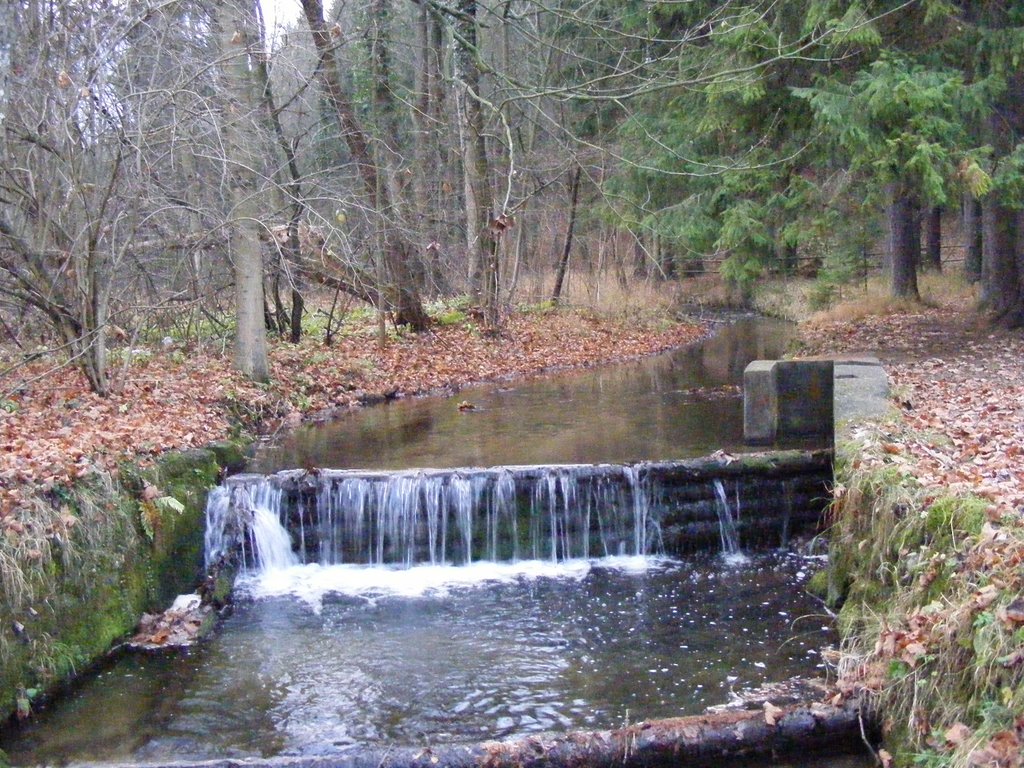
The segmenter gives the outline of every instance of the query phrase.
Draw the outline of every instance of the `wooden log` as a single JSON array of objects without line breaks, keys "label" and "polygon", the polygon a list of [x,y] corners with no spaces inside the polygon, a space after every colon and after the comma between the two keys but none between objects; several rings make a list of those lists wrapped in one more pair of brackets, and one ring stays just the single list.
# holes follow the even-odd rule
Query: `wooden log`
[{"label": "wooden log", "polygon": [[[700,768],[798,753],[852,754],[865,749],[864,736],[876,733],[868,713],[854,702],[838,707],[821,704],[799,705],[777,710],[770,716],[763,710],[728,712],[650,721],[615,730],[530,735],[505,741],[490,741],[469,745],[440,745],[424,748],[354,747],[333,755],[236,759],[166,763],[167,768],[366,768]],[[141,768],[140,764],[125,765],[120,768]],[[148,764],[145,768],[162,768],[156,764]]]}]

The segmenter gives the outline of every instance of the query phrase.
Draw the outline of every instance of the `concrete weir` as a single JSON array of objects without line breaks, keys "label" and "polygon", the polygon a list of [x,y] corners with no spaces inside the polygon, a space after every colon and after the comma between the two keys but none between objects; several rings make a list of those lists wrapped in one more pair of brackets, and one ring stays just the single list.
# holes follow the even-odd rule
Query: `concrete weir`
[{"label": "concrete weir", "polygon": [[852,420],[881,417],[890,408],[887,376],[879,360],[868,356],[849,356],[831,359],[755,360],[744,370],[744,438],[748,444],[763,445],[794,438],[815,437],[833,442],[836,431],[844,429]]},{"label": "concrete weir", "polygon": [[[395,564],[585,558],[610,555],[677,554],[723,549],[728,533],[741,548],[783,547],[791,536],[816,530],[829,497],[832,455],[830,450],[721,455],[687,461],[410,470],[394,472],[344,470],[286,471],[271,475],[240,475],[230,478],[214,503],[226,505],[226,512],[211,517],[208,535],[222,551],[240,547],[252,567],[255,550],[245,539],[247,513],[257,507],[268,508],[291,534],[293,550],[301,562]],[[209,562],[219,553],[207,551]]]}]

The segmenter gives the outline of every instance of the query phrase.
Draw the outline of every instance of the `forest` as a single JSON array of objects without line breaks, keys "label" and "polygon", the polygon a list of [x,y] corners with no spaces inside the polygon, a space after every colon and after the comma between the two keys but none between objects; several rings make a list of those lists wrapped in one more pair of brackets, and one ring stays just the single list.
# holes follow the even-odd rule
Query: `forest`
[{"label": "forest", "polygon": [[740,304],[764,275],[815,275],[822,295],[860,278],[868,263],[884,266],[894,296],[916,298],[918,271],[939,269],[942,249],[952,247],[994,322],[1011,327],[1024,322],[1024,223],[1021,219],[1024,9],[1007,2],[778,0],[766,2],[380,0],[295,3],[293,23],[268,30],[257,2],[7,0],[1,11],[0,334],[26,357],[52,352],[77,365],[100,396],[111,390],[112,348],[163,339],[233,338],[236,366],[258,382],[268,379],[267,338],[300,339],[303,317],[325,317],[328,336],[352,307],[374,307],[383,341],[389,326],[419,332],[431,327],[430,303],[459,297],[489,335],[499,335],[509,308],[523,302],[560,301],[568,273],[585,285],[646,283],[700,297],[702,276],[717,275]]},{"label": "forest", "polygon": [[[797,320],[795,354],[882,358],[892,391],[886,418],[855,426],[835,442],[834,482],[826,492],[829,564],[807,581],[842,644],[821,651],[832,705],[869,700],[886,741],[873,754],[880,765],[1020,768],[1024,746],[1024,337],[1024,3],[999,0],[41,0],[0,0],[0,716],[31,722],[53,692],[134,632],[142,613],[165,609],[178,578],[192,590],[203,559],[201,534],[189,554],[175,548],[187,525],[203,529],[207,490],[244,465],[252,444],[358,407],[427,392],[445,394],[446,418],[474,425],[483,397],[468,386],[648,356],[711,336],[719,308],[751,310]],[[736,384],[674,392],[674,396],[740,401]],[[775,729],[775,705],[744,715]],[[728,466],[736,458],[720,449],[709,458]]]}]

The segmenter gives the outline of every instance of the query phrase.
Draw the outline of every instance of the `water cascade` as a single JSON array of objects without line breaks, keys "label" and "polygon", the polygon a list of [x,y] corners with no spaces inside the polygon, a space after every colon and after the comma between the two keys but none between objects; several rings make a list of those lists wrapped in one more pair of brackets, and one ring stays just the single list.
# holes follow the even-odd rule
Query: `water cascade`
[{"label": "water cascade", "polygon": [[794,531],[817,524],[826,499],[827,457],[812,453],[755,462],[690,461],[444,469],[425,469],[390,472],[349,470],[287,471],[269,475],[238,474],[210,495],[207,513],[207,563],[236,550],[246,569],[265,569],[296,563],[389,565],[466,565],[478,562],[553,561],[664,553],[677,554],[719,546],[727,555],[738,552],[741,531],[747,545],[780,546]]},{"label": "water cascade", "polygon": [[740,555],[740,544],[738,528],[740,513],[740,500],[737,493],[734,513],[730,505],[724,486],[720,480],[716,479],[713,483],[717,501],[716,510],[718,515],[722,552],[728,559]]}]

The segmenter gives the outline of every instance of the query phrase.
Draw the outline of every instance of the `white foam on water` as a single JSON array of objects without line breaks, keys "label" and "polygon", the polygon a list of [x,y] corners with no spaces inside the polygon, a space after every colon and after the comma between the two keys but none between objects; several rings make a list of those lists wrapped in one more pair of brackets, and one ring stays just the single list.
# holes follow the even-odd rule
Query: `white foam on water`
[{"label": "white foam on water", "polygon": [[480,562],[467,565],[419,565],[408,568],[396,568],[353,564],[343,565],[306,564],[272,568],[241,574],[236,584],[236,592],[240,596],[256,600],[285,597],[297,599],[318,613],[327,594],[365,599],[371,601],[384,597],[403,598],[444,598],[456,591],[536,579],[583,580],[594,568],[614,570],[625,573],[640,574],[666,566],[670,558],[647,556],[620,556],[589,560],[574,559],[557,562],[542,560],[526,560],[514,562]]}]

